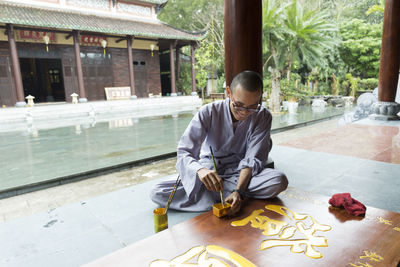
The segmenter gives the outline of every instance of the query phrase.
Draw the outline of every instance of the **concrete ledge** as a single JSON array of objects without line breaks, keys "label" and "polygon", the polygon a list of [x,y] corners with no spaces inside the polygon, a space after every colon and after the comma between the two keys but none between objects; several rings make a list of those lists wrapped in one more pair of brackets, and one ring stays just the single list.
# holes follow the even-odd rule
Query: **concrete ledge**
[{"label": "concrete ledge", "polygon": [[93,178],[98,176],[107,174],[133,167],[140,166],[156,161],[176,157],[176,152],[172,152],[163,154],[139,160],[133,161],[111,166],[93,170],[83,172],[48,180],[35,183],[28,184],[0,191],[0,199],[2,199],[31,192],[56,186],[69,183],[80,181],[86,179]]},{"label": "concrete ledge", "polygon": [[139,98],[134,101],[128,100],[119,100],[91,102],[75,104],[67,103],[60,104],[38,105],[26,108],[10,108],[0,109],[0,132],[26,130],[27,128],[44,129],[82,124],[90,124],[97,122],[105,121],[114,118],[139,118],[157,116],[171,115],[195,111],[202,105],[202,100],[197,96],[181,96],[177,97],[147,98]]}]

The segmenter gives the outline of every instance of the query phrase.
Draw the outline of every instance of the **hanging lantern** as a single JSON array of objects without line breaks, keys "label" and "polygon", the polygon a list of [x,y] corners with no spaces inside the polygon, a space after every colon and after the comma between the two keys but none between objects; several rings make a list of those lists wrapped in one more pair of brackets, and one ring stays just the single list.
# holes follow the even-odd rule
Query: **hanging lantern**
[{"label": "hanging lantern", "polygon": [[150,45],[151,51],[151,55],[153,58],[154,52],[153,54],[155,47],[155,45],[153,44]]},{"label": "hanging lantern", "polygon": [[102,48],[103,46],[104,56],[106,52],[106,50],[105,49],[107,45],[107,41],[104,39],[102,39],[101,42]]},{"label": "hanging lantern", "polygon": [[44,34],[43,39],[46,45],[46,52],[49,52],[48,45],[50,40],[49,36],[45,35]]}]

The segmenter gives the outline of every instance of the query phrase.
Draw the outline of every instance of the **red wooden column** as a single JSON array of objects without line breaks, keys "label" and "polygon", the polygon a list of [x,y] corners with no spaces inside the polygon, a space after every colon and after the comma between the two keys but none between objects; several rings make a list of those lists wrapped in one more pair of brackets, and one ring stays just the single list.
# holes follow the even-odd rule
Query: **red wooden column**
[{"label": "red wooden column", "polygon": [[[180,46],[176,45],[175,48],[175,52],[176,50],[175,54],[176,60],[175,59],[176,65],[176,84],[178,84],[180,79],[180,69],[181,67],[179,58],[180,56]],[[182,89],[181,87],[180,89]]]},{"label": "red wooden column", "polygon": [[16,45],[14,32],[13,25],[9,24],[7,24],[6,29],[7,27],[7,31],[9,46],[10,53],[12,64],[13,74],[16,91],[17,100],[16,105],[18,107],[22,107],[26,106],[25,98],[23,87],[22,78],[19,61],[17,49]]},{"label": "red wooden column", "polygon": [[171,96],[177,96],[176,91],[176,87],[175,72],[174,55],[174,45],[172,41],[170,44],[170,66],[171,84]]},{"label": "red wooden column", "polygon": [[372,118],[387,120],[396,119],[400,119],[396,114],[400,111],[400,104],[395,102],[399,74],[400,58],[400,0],[385,0],[385,6],[384,19],[381,51],[378,92],[378,102],[373,105],[375,115]]},{"label": "red wooden column", "polygon": [[137,98],[135,90],[134,73],[133,64],[132,45],[134,37],[132,36],[127,36],[127,46],[128,58],[129,76],[130,83],[131,97],[129,98],[133,99],[137,99]]},{"label": "red wooden column", "polygon": [[196,80],[195,75],[196,77],[195,68],[195,45],[193,44],[191,44],[191,65],[192,83],[192,91],[191,95],[195,96],[197,95],[196,84]]},{"label": "red wooden column", "polygon": [[83,103],[87,101],[85,89],[84,85],[83,76],[82,66],[80,54],[80,48],[79,43],[80,35],[79,31],[74,30],[73,33],[74,49],[76,65],[78,82],[79,96],[79,102]]},{"label": "red wooden column", "polygon": [[226,86],[230,85],[232,80],[235,75],[245,70],[250,70],[258,72],[262,76],[262,0],[249,0],[245,1],[241,0],[225,0],[224,27],[225,59],[225,66]]}]

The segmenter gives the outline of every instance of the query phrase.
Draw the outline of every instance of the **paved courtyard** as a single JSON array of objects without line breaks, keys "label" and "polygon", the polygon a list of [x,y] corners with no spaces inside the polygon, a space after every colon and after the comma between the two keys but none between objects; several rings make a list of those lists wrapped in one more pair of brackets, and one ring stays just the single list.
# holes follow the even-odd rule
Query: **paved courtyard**
[{"label": "paved courtyard", "polygon": [[[13,266],[77,266],[94,260],[153,234],[153,221],[152,210],[157,206],[150,201],[148,194],[151,186],[163,179],[174,179],[176,175],[174,167],[174,158],[86,180],[0,200],[1,213],[0,233],[2,237],[0,255],[0,265]],[[272,136],[275,145],[271,152],[276,168],[286,172],[291,187],[327,196],[341,192],[350,192],[353,197],[369,206],[400,212],[398,205],[400,198],[398,194],[400,166],[398,159],[399,152],[400,122],[382,122],[365,119],[350,125],[338,126],[336,119],[308,126],[274,134]],[[169,226],[173,225],[198,215],[198,213],[177,212],[171,211],[169,215]],[[357,135],[342,135],[353,129]]]}]

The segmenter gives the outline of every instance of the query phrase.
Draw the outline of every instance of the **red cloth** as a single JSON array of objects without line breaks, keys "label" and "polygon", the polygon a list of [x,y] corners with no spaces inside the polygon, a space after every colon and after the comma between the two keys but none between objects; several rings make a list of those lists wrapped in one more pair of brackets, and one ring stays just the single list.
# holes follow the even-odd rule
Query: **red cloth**
[{"label": "red cloth", "polygon": [[351,197],[350,193],[340,193],[338,194],[334,194],[330,200],[329,199],[329,204],[335,207],[343,207],[349,214],[357,216],[366,214],[366,209],[365,205],[355,199]]}]

